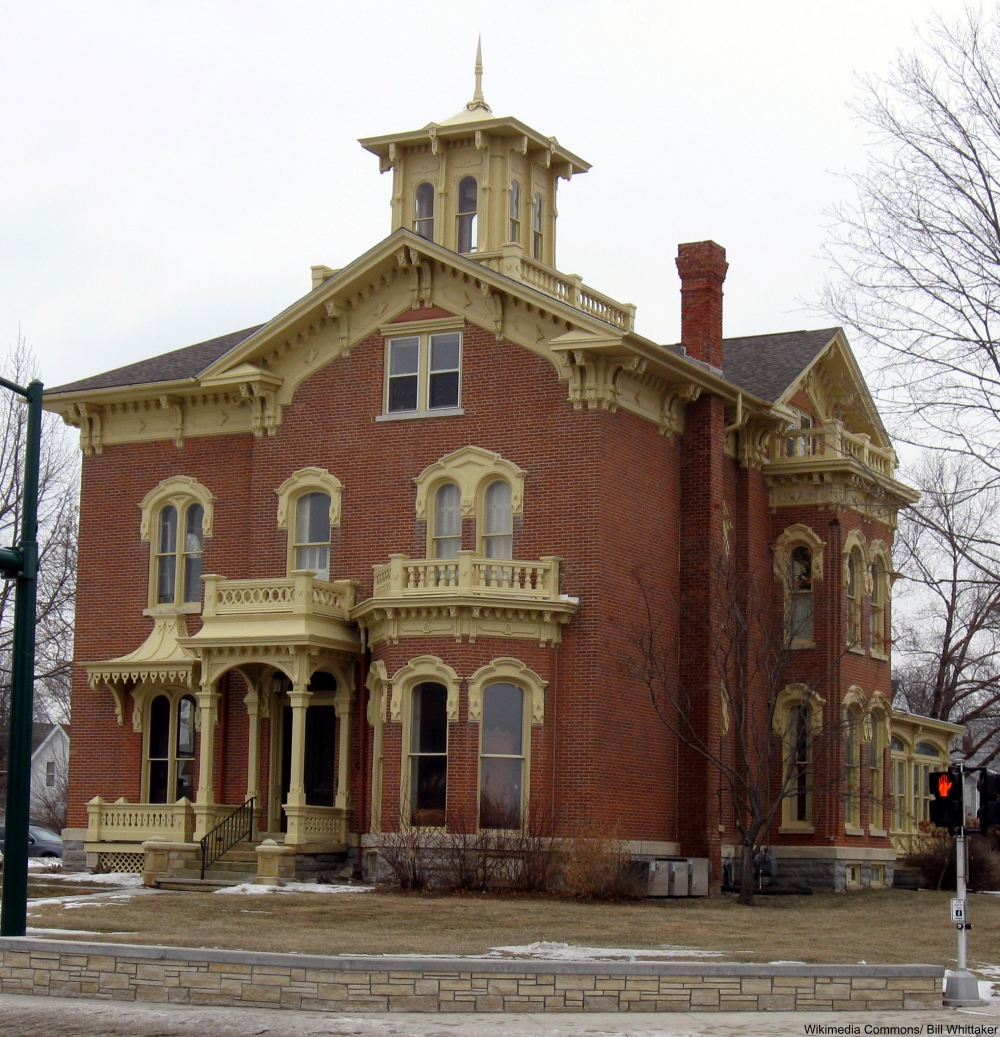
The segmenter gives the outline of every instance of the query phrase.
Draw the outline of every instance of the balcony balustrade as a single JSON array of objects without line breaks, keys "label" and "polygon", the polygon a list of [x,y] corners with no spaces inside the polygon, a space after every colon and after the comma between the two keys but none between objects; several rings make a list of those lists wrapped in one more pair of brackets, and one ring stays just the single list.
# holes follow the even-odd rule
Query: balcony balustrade
[{"label": "balcony balustrade", "polygon": [[546,557],[536,561],[520,561],[486,558],[469,551],[463,551],[454,559],[412,559],[403,554],[390,554],[390,563],[375,567],[373,598],[381,598],[470,595],[528,601],[559,601],[559,558]]},{"label": "balcony balustrade", "polygon": [[883,448],[871,443],[869,435],[851,433],[845,429],[841,421],[831,421],[823,426],[793,429],[772,436],[768,470],[787,472],[810,470],[833,462],[854,461],[870,472],[888,479],[894,479],[897,462],[895,451],[890,448]]}]

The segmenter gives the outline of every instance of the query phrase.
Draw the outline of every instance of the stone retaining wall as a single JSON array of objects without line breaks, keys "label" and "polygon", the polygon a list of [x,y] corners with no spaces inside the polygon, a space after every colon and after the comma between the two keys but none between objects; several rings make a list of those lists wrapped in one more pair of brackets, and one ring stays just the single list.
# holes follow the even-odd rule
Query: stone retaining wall
[{"label": "stone retaining wall", "polygon": [[765,965],[714,963],[512,961],[508,960],[353,957],[334,957],[91,943],[23,938],[0,938],[0,992],[185,1004],[270,1007],[338,1012],[521,1012],[628,1011],[632,1012],[808,1010],[812,1011],[924,1009],[941,1007],[943,968],[935,966]]}]

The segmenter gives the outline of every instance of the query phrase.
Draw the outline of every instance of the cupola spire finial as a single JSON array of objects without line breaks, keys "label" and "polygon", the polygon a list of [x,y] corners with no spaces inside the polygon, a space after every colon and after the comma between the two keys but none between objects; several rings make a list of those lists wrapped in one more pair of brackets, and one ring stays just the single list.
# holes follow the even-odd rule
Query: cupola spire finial
[{"label": "cupola spire finial", "polygon": [[475,90],[472,100],[467,103],[466,108],[469,110],[481,109],[492,114],[492,109],[485,101],[482,89],[482,77],[483,73],[481,39],[481,33],[477,45],[477,51],[475,69]]}]

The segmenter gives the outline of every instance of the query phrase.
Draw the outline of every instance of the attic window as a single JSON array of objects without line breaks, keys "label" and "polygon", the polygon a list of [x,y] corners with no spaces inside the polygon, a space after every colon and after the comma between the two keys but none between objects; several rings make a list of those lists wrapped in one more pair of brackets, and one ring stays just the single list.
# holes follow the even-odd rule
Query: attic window
[{"label": "attic window", "polygon": [[422,334],[389,339],[387,343],[387,370],[385,404],[385,416],[413,417],[459,413],[461,370],[462,334],[459,330],[439,333]]}]

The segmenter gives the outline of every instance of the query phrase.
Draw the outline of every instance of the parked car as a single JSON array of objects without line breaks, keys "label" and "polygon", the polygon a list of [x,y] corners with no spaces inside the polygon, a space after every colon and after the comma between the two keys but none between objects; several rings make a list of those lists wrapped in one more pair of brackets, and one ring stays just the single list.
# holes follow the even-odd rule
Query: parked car
[{"label": "parked car", "polygon": [[[35,825],[29,825],[29,837],[28,856],[50,858],[57,857],[61,858],[63,853],[62,837],[57,834]],[[0,854],[4,848],[4,827],[0,824]]]}]

